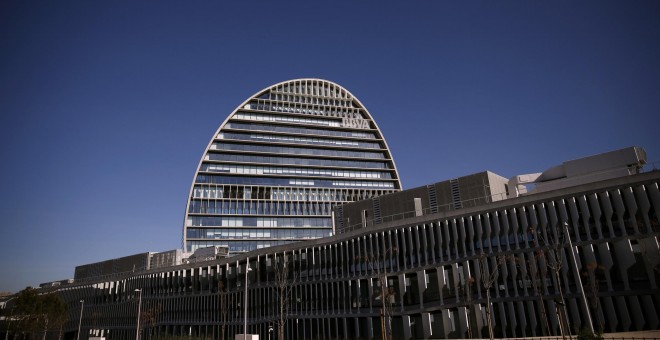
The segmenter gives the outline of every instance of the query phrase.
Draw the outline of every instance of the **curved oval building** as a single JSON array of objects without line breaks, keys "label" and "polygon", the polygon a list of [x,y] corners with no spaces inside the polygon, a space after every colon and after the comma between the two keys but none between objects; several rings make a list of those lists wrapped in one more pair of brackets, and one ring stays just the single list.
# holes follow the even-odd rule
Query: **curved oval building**
[{"label": "curved oval building", "polygon": [[276,84],[260,91],[245,101],[232,112],[212,137],[201,159],[190,190],[185,219],[183,241],[186,252],[191,253],[197,249],[212,246],[228,246],[230,253],[239,253],[261,248],[332,235],[332,208],[339,204],[365,199],[400,190],[401,186],[393,158],[382,133],[366,108],[348,90],[333,82],[317,79],[297,79]]}]

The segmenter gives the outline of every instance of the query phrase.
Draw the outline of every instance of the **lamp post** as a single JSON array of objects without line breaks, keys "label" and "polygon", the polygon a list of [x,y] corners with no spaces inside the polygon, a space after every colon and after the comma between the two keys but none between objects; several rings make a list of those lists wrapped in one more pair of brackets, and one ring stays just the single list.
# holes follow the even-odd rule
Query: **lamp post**
[{"label": "lamp post", "polygon": [[249,259],[246,259],[246,266],[245,281],[244,312],[244,340],[247,340],[247,319],[248,305],[247,307],[248,301],[248,273],[252,270],[249,266]]},{"label": "lamp post", "polygon": [[[46,314],[42,314],[45,320],[45,322],[46,326],[47,326],[49,321],[48,320],[48,315]],[[47,331],[47,327],[43,329],[45,330],[44,331],[43,335],[42,340],[46,340]]]},{"label": "lamp post", "polygon": [[79,319],[79,323],[77,336],[77,340],[80,340],[81,325],[83,313],[84,307],[84,300],[80,300],[81,305],[81,309]]},{"label": "lamp post", "polygon": [[[12,307],[9,320],[8,322],[7,329],[5,335],[5,340],[9,340],[8,339],[11,323],[12,319],[13,320],[15,305],[15,303]],[[13,297],[9,299],[5,302],[7,303],[15,298]]]},{"label": "lamp post", "polygon": [[136,336],[136,340],[139,340],[140,330],[140,321],[141,305],[142,289],[135,289],[134,291],[139,293],[138,307],[137,318]]},{"label": "lamp post", "polygon": [[576,257],[575,249],[573,246],[569,232],[568,223],[564,221],[564,232],[568,240],[571,251],[570,253],[572,258],[575,275],[577,281],[576,283],[578,286],[582,299],[584,309],[586,313],[586,317],[588,324],[590,330],[592,334],[595,334],[590,311],[582,283],[581,277],[578,268]]},{"label": "lamp post", "polygon": [[269,326],[268,333],[268,340],[271,340],[271,334],[273,331],[273,327],[271,326]]}]

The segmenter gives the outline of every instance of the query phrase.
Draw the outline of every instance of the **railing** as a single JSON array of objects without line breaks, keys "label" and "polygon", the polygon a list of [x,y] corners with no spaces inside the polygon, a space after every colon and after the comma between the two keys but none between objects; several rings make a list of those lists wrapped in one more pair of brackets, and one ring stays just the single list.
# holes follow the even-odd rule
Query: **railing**
[{"label": "railing", "polygon": [[645,173],[647,172],[658,171],[660,167],[660,161],[654,161],[652,162],[646,163],[640,170],[640,172]]},{"label": "railing", "polygon": [[[601,335],[603,339],[608,340],[656,340],[660,339],[660,330],[650,330],[646,331],[622,332],[606,333]],[[564,339],[561,335],[556,336],[540,336],[512,338],[495,338],[498,340],[560,340]],[[574,340],[579,339],[579,336],[574,334],[566,334],[565,339],[568,339]],[[486,340],[489,338],[474,338],[473,340]]]},{"label": "railing", "polygon": [[[72,283],[67,284],[75,284],[94,283],[110,281],[115,281],[125,277],[148,272],[151,270],[157,268],[137,267],[134,269],[129,271],[119,272],[87,277],[82,278],[74,279]],[[157,269],[164,268],[165,267],[160,267]]]},{"label": "railing", "polygon": [[[497,340],[559,340],[568,339],[575,340],[580,338],[576,335],[566,335],[564,339],[562,336],[554,336],[538,337],[504,338],[494,338]],[[606,340],[656,340],[660,339],[660,335],[657,337],[652,336],[648,337],[630,335],[632,336],[610,336],[607,334],[603,334],[602,337]],[[488,338],[473,338],[472,340],[488,340]]]},{"label": "railing", "polygon": [[[621,336],[617,337],[609,336],[605,334],[604,336],[603,334],[603,338],[609,340],[649,340],[660,339],[660,335],[657,337],[646,337],[632,336],[624,337],[626,336]],[[578,338],[576,337],[572,337],[576,339]]]}]

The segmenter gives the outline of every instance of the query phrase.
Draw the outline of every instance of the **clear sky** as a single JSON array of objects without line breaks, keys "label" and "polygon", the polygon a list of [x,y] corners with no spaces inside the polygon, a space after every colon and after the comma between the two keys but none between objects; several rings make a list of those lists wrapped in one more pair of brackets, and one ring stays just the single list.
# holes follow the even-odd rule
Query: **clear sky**
[{"label": "clear sky", "polygon": [[196,167],[210,138],[229,113],[255,92],[280,81],[304,77],[322,78],[340,83],[360,99],[376,120],[391,148],[405,189],[486,170],[506,176],[541,171],[566,160],[633,145],[645,147],[650,161],[660,161],[660,2],[656,1],[344,1],[0,1],[0,291],[17,291],[29,285],[73,277],[74,266],[147,251],[163,251],[180,247],[185,202]]}]

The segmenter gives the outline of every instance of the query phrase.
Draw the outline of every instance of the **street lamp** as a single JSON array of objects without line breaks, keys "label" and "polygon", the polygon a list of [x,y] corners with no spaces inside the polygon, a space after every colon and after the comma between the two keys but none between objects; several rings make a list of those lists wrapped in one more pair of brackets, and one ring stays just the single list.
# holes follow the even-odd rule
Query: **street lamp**
[{"label": "street lamp", "polygon": [[247,307],[248,301],[248,273],[252,270],[249,266],[249,259],[246,259],[246,266],[245,281],[244,312],[244,340],[247,340],[247,319],[248,305]]},{"label": "street lamp", "polygon": [[589,328],[592,334],[595,334],[591,315],[588,304],[581,278],[578,268],[576,257],[575,249],[573,246],[569,232],[568,223],[564,221],[564,232],[568,240],[571,251],[570,253],[572,258],[573,263],[573,267],[575,271],[576,283],[579,289],[582,299],[584,307]]},{"label": "street lamp", "polygon": [[273,327],[271,326],[269,326],[268,333],[268,340],[271,340],[271,334],[273,331]]},{"label": "street lamp", "polygon": [[[8,322],[7,329],[5,335],[5,340],[8,340],[9,333],[11,324],[11,322],[13,319],[14,314],[15,304],[13,304],[11,310],[10,317]],[[15,298],[16,297],[13,297],[9,299],[4,302],[7,303]]]},{"label": "street lamp", "polygon": [[78,328],[77,339],[80,340],[81,325],[83,313],[84,307],[84,300],[80,300],[81,306],[81,308],[79,320],[79,324]]},{"label": "street lamp", "polygon": [[140,330],[140,321],[141,305],[142,289],[135,289],[134,291],[139,293],[138,307],[137,318],[136,336],[136,340],[139,340]]}]

